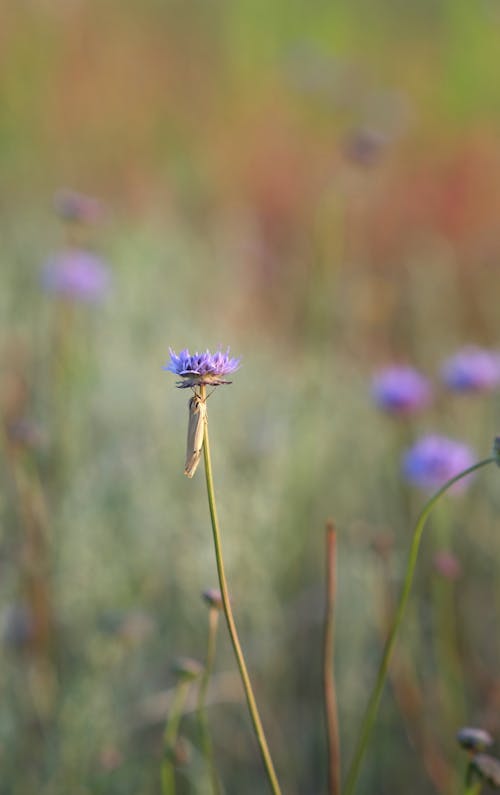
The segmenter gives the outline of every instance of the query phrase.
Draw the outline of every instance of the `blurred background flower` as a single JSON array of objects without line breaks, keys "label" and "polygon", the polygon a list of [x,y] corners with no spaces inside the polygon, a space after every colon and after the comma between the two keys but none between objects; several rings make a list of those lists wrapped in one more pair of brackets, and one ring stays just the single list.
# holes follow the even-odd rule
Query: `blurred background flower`
[{"label": "blurred background flower", "polygon": [[54,196],[54,208],[58,216],[64,221],[76,222],[84,224],[94,224],[103,219],[104,213],[104,207],[100,200],[69,189],[59,189]]},{"label": "blurred background flower", "polygon": [[372,380],[372,396],[377,406],[390,414],[401,415],[410,415],[421,411],[429,405],[432,393],[430,383],[420,372],[408,366],[391,366],[377,373]]},{"label": "blurred background flower", "polygon": [[108,293],[111,281],[109,267],[101,258],[94,254],[82,249],[69,249],[58,254],[48,260],[42,269],[41,280],[42,287],[46,292],[79,302],[90,303],[98,303],[104,299]]},{"label": "blurred background flower", "polygon": [[[476,460],[474,453],[468,445],[438,434],[422,437],[404,454],[402,462],[402,472],[409,483],[427,491],[437,490],[448,480],[474,464]],[[459,493],[465,490],[472,477],[468,476],[451,487],[450,492]]]},{"label": "blurred background flower", "polygon": [[454,581],[460,578],[462,571],[462,567],[460,562],[456,556],[452,552],[445,550],[441,550],[436,552],[433,558],[433,567],[437,574],[448,580]]},{"label": "blurred background flower", "polygon": [[500,352],[472,346],[467,346],[457,352],[445,361],[441,369],[441,377],[448,388],[458,392],[485,392],[490,391],[500,385]]}]

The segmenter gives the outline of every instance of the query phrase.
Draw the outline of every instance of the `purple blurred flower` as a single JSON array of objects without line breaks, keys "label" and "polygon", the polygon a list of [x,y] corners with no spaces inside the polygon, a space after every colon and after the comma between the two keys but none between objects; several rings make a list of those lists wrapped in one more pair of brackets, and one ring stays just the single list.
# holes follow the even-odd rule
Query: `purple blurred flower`
[{"label": "purple blurred flower", "polygon": [[[471,448],[465,444],[439,435],[429,435],[420,439],[404,454],[402,462],[402,471],[409,483],[425,490],[432,491],[441,487],[450,479],[475,463],[476,458]],[[469,483],[472,476],[468,476],[451,487],[450,492],[459,493],[465,489]]]},{"label": "purple blurred flower", "polygon": [[460,392],[482,392],[491,390],[500,385],[500,353],[486,349],[472,346],[467,346],[446,360],[441,369],[441,376],[448,388]]},{"label": "purple blurred flower", "polygon": [[99,222],[102,218],[104,214],[104,209],[101,200],[67,189],[59,189],[54,196],[54,208],[57,214],[62,220],[67,221],[77,222],[85,224],[93,224]]},{"label": "purple blurred flower", "polygon": [[372,382],[372,395],[378,407],[390,413],[400,415],[407,415],[423,410],[431,401],[431,389],[428,380],[416,370],[407,366],[394,366],[383,370],[376,374]]},{"label": "purple blurred flower", "polygon": [[347,158],[357,165],[364,167],[370,167],[377,163],[385,152],[389,143],[389,139],[387,135],[377,130],[368,128],[361,128],[351,132],[344,142],[344,153]]},{"label": "purple blurred flower", "polygon": [[241,359],[229,357],[229,347],[225,353],[219,350],[212,354],[208,350],[202,353],[190,354],[188,349],[182,350],[178,355],[170,348],[170,362],[164,369],[172,372],[181,377],[182,381],[176,383],[179,388],[185,388],[206,385],[214,386],[231,383],[223,377],[237,370]]},{"label": "purple blurred flower", "polygon": [[97,256],[82,249],[70,249],[59,254],[50,259],[45,265],[42,272],[42,286],[48,292],[57,294],[78,301],[95,303],[104,298],[109,289],[110,283],[110,272],[108,266]]}]

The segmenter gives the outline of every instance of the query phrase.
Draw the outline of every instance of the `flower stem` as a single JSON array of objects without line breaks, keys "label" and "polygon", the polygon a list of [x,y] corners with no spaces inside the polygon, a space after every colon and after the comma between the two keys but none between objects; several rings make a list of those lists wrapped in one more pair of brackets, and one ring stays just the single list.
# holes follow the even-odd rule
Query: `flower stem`
[{"label": "flower stem", "polygon": [[392,626],[386,641],[381,661],[374,686],[367,706],[356,748],[346,780],[343,795],[351,795],[354,791],[360,771],[362,762],[368,743],[376,716],[397,634],[402,622],[412,585],[422,535],[428,517],[439,498],[454,484],[471,473],[490,463],[496,462],[496,457],[489,457],[468,468],[449,480],[427,501],[418,518],[414,528],[405,577],[399,602]]},{"label": "flower stem", "polygon": [[198,700],[198,720],[203,751],[209,769],[211,785],[213,795],[220,795],[220,789],[218,777],[213,754],[213,749],[208,726],[206,714],[206,698],[207,688],[214,664],[219,613],[218,608],[210,607],[209,612],[209,627],[207,645],[207,654],[205,668],[204,672],[200,681]]},{"label": "flower stem", "polygon": [[464,795],[479,795],[481,791],[483,782],[481,780],[473,782],[466,784],[466,787]]},{"label": "flower stem", "polygon": [[336,531],[333,521],[328,521],[326,527],[326,597],[324,623],[323,652],[323,683],[327,737],[328,769],[328,795],[340,795],[340,760],[339,735],[333,654],[334,646],[334,612],[336,592]]},{"label": "flower stem", "polygon": [[177,685],[174,695],[173,701],[165,728],[163,742],[163,759],[161,769],[161,787],[162,795],[175,795],[176,790],[175,781],[174,755],[180,721],[189,689],[190,685],[190,680],[181,680]]},{"label": "flower stem", "polygon": [[[214,541],[216,561],[223,607],[230,637],[240,674],[250,715],[268,779],[273,795],[282,795],[268,747],[252,688],[236,627],[230,602],[222,554],[220,533],[215,500],[207,421],[204,432],[204,457],[207,491]],[[205,401],[206,395],[205,389],[203,385],[200,389],[200,398]]]}]

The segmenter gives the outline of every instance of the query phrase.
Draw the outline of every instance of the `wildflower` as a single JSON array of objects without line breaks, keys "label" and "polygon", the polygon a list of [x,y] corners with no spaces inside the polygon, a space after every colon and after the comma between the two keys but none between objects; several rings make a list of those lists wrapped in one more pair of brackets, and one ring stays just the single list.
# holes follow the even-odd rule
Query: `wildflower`
[{"label": "wildflower", "polygon": [[372,395],[378,407],[392,414],[399,415],[408,415],[422,410],[430,403],[431,395],[431,389],[428,380],[416,370],[408,366],[392,366],[381,371],[375,375],[372,384]]},{"label": "wildflower", "polygon": [[[433,490],[441,487],[449,480],[474,464],[475,459],[473,452],[467,445],[439,435],[429,435],[420,439],[404,454],[402,464],[403,474],[410,483],[425,490]],[[465,478],[452,486],[450,492],[459,493],[465,489],[470,478]]]},{"label": "wildflower", "polygon": [[441,377],[448,388],[458,392],[487,392],[500,385],[500,353],[494,351],[473,346],[467,346],[446,360],[441,369]]},{"label": "wildflower", "polygon": [[206,385],[215,386],[232,383],[224,377],[237,370],[241,360],[229,357],[229,347],[225,353],[219,350],[212,354],[209,350],[199,353],[190,354],[188,349],[182,350],[178,355],[170,348],[170,362],[164,369],[180,376],[182,380],[175,384],[180,388],[198,387]]},{"label": "wildflower", "polygon": [[480,728],[464,727],[457,732],[456,739],[461,747],[468,751],[478,752],[482,752],[493,745],[493,740],[490,734],[486,731]]},{"label": "wildflower", "polygon": [[99,302],[107,294],[110,283],[110,272],[105,263],[97,256],[82,249],[70,249],[55,256],[46,263],[42,273],[42,287],[48,292],[81,302],[94,303]]},{"label": "wildflower", "polygon": [[94,224],[101,220],[103,214],[103,206],[100,200],[68,189],[61,189],[56,192],[53,201],[55,212],[63,221],[76,222],[84,224]]}]

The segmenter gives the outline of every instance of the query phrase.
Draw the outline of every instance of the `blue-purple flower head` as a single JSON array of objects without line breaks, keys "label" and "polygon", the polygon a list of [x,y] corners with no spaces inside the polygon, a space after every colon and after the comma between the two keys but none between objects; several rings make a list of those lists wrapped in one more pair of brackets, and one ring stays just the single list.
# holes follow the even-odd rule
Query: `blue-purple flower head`
[{"label": "blue-purple flower head", "polygon": [[392,366],[381,371],[374,376],[372,383],[372,396],[378,407],[389,413],[397,415],[407,415],[419,412],[429,405],[431,398],[431,389],[429,381],[415,369],[408,366]]},{"label": "blue-purple flower head", "polygon": [[83,249],[70,249],[51,258],[45,265],[42,272],[42,286],[46,291],[72,300],[90,303],[97,303],[105,297],[110,287],[110,272],[108,266],[97,256]]},{"label": "blue-purple flower head", "polygon": [[[427,491],[437,490],[449,480],[474,464],[476,460],[474,453],[468,445],[440,435],[428,435],[423,437],[412,446],[405,454],[402,461],[402,472],[409,483]],[[465,490],[470,481],[471,476],[467,476],[451,487],[450,492],[459,493]]]},{"label": "blue-purple flower head", "polygon": [[448,388],[458,392],[486,392],[494,389],[500,385],[500,353],[495,351],[472,346],[468,346],[462,349],[445,361],[441,369],[441,377]]},{"label": "blue-purple flower head", "polygon": [[165,369],[181,377],[181,381],[177,382],[178,388],[185,388],[209,385],[214,386],[231,383],[225,377],[237,370],[240,363],[240,359],[230,357],[229,348],[224,352],[220,349],[213,353],[208,350],[201,353],[196,352],[191,355],[187,348],[177,354],[170,348],[170,361]]}]

